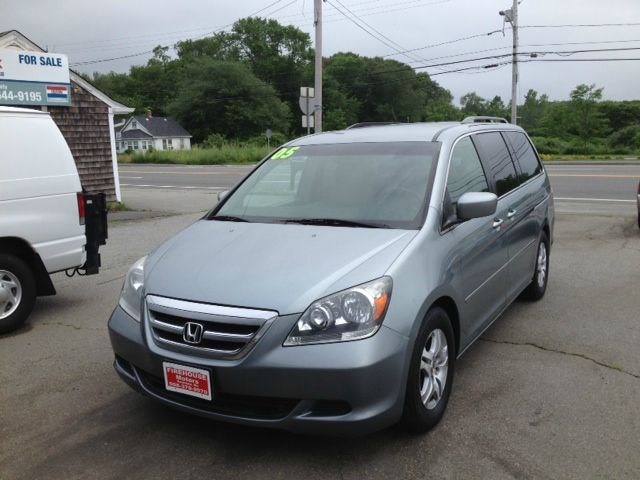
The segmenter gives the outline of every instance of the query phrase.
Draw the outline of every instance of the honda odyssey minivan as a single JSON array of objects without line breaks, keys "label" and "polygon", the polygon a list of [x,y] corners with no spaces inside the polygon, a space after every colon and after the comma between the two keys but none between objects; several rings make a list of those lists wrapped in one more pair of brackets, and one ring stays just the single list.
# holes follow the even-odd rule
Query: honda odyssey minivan
[{"label": "honda odyssey minivan", "polygon": [[455,361],[516,298],[542,299],[547,286],[554,221],[553,200],[549,180],[533,145],[524,130],[495,118],[470,118],[460,123],[365,125],[299,138],[276,150],[225,196],[209,213],[132,266],[109,324],[117,374],[136,390],[168,406],[218,420],[304,432],[331,434],[364,434],[400,422],[411,431],[422,432],[434,427],[443,415],[452,389]]}]

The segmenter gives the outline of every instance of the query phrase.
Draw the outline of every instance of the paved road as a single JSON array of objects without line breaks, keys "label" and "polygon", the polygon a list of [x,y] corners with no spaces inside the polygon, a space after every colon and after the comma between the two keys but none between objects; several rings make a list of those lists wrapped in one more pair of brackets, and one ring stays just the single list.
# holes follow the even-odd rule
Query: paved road
[{"label": "paved road", "polygon": [[[611,213],[622,212],[629,214],[635,211],[635,197],[640,176],[640,165],[547,165],[559,210],[568,213],[588,211],[587,212]],[[154,165],[120,165],[121,184],[124,189],[135,188],[149,188],[171,190],[206,190],[217,192],[230,188],[252,169],[247,166],[176,166]]]},{"label": "paved road", "polygon": [[449,410],[440,425],[427,436],[409,436],[393,428],[368,437],[352,440],[298,436],[282,432],[245,428],[204,420],[162,407],[130,390],[115,376],[105,321],[116,304],[124,274],[132,262],[196,219],[214,198],[214,191],[131,188],[125,190],[125,201],[133,206],[160,205],[172,216],[111,223],[100,276],[67,278],[61,273],[53,277],[59,295],[40,299],[27,326],[11,335],[0,337],[0,479],[79,479],[220,478],[229,479],[304,478],[308,480],[379,478],[618,478],[640,479],[640,417],[637,410],[640,397],[640,334],[638,289],[640,257],[640,233],[632,217],[559,214],[547,295],[540,303],[514,303],[458,363]]}]

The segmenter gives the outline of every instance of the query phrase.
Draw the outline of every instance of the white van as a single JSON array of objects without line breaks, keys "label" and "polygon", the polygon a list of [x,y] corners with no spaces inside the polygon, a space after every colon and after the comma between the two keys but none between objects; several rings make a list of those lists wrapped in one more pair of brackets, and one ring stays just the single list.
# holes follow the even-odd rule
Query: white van
[{"label": "white van", "polygon": [[86,201],[74,160],[65,139],[48,113],[30,109],[0,106],[0,334],[16,328],[26,320],[33,308],[36,296],[56,294],[49,274],[65,270],[76,272],[82,267],[95,274],[100,263],[96,247],[92,260],[93,265],[87,265],[87,232],[85,223]]}]

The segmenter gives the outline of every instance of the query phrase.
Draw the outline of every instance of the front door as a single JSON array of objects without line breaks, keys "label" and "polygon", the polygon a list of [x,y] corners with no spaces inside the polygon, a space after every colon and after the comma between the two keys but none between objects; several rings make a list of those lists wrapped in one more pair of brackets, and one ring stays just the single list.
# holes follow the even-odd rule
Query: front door
[{"label": "front door", "polygon": [[[505,304],[506,272],[505,268],[508,258],[504,235],[501,226],[495,226],[495,217],[491,217],[473,219],[459,224],[446,234],[452,236],[452,240],[458,247],[458,266],[459,278],[455,281],[464,299],[462,318],[469,319],[462,327],[462,338],[472,340],[481,332],[483,327],[503,309]],[[463,137],[454,147],[451,158],[444,205],[445,217],[456,218],[457,201],[464,193],[490,191],[490,185],[473,143],[469,137]],[[449,219],[445,218],[445,229]]]}]

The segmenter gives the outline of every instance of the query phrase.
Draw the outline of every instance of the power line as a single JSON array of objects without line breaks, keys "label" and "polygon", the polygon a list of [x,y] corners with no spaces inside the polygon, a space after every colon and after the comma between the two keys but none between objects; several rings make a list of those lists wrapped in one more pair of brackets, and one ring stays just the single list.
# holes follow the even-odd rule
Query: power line
[{"label": "power line", "polygon": [[[393,50],[402,54],[401,49],[405,47],[398,48],[391,43],[390,42],[396,43],[390,39],[379,32],[378,31],[379,36],[373,33],[361,24],[367,25],[374,30],[370,25],[360,19],[360,23],[355,17],[352,12],[353,17],[349,15],[343,11],[338,7],[331,2],[327,1],[331,6],[339,12],[346,18],[360,29],[366,33],[373,38],[377,40]],[[346,10],[350,12],[350,10],[339,0],[334,0],[339,4]],[[410,56],[407,58],[412,58]],[[415,56],[413,58],[415,61]]]},{"label": "power line", "polygon": [[[380,14],[406,10],[444,3],[448,3],[453,0],[446,0],[430,1],[429,3],[423,4],[426,0],[413,0],[406,2],[395,2],[385,5],[371,6],[364,8],[354,9],[353,11],[361,17],[366,16],[371,16]],[[345,20],[338,12],[326,16],[328,22],[330,21]],[[293,14],[287,16],[281,17],[281,19],[294,18],[300,18],[305,16],[301,14]],[[352,5],[352,6],[364,4],[369,4],[374,2],[362,2]],[[410,4],[415,4],[417,5],[405,6]],[[398,8],[386,8],[396,6]]]},{"label": "power line", "polygon": [[[404,51],[401,53],[413,52],[421,50],[428,49],[473,39],[491,35],[503,32],[500,30],[496,30],[490,32],[471,35],[443,42],[431,44],[420,47],[418,47]],[[585,27],[603,27],[626,26],[635,26],[640,25],[640,23],[631,23],[619,24],[609,23],[607,24],[576,24],[554,25],[539,25],[519,26],[519,28],[546,28]],[[382,56],[384,57],[395,56],[401,52],[397,52],[395,53],[389,54]],[[597,42],[601,44],[605,42]]]},{"label": "power line", "polygon": [[402,53],[413,52],[428,49],[460,42],[482,37],[489,36],[496,33],[501,33],[501,30],[496,30],[486,33],[476,34],[455,39],[437,43],[427,45],[392,54],[389,54],[382,56],[384,58],[397,55],[398,53]]},{"label": "power line", "polygon": [[[79,62],[75,62],[70,66],[81,66],[112,61],[140,56],[151,53],[153,53],[154,49],[144,51],[122,56]],[[280,3],[285,0],[277,0],[264,7],[248,15],[247,17],[252,17]],[[202,38],[209,35],[217,33],[226,28],[233,25],[236,22],[232,22],[219,28],[218,30],[209,32],[194,38],[197,39]],[[292,1],[268,14],[272,14],[296,2],[298,0],[292,0]]]},{"label": "power line", "polygon": [[586,28],[609,27],[634,26],[640,26],[640,22],[635,23],[613,23],[591,24],[570,24],[548,25],[529,25],[519,26],[519,28],[580,28],[584,27]]},{"label": "power line", "polygon": [[[631,51],[640,50],[640,47],[630,47],[626,48],[598,49],[589,49],[566,51],[541,51],[519,52],[518,56],[549,55],[553,54],[558,55],[572,55],[582,53],[611,52],[624,51]],[[414,70],[426,68],[430,68],[478,61],[503,58],[511,56],[513,54],[510,53],[504,54],[460,60],[436,64],[411,67]]]},{"label": "power line", "polygon": [[[634,40],[620,40],[598,41],[574,42],[565,42],[547,43],[529,44],[519,45],[522,47],[535,47],[558,46],[583,45],[611,44],[620,43],[635,43],[640,42],[639,38]],[[502,50],[508,49],[512,46],[505,46],[503,47],[498,47],[473,51],[435,57],[428,59],[424,59],[421,61],[428,62],[444,59],[476,54]]]},{"label": "power line", "polygon": [[[68,53],[83,51],[94,50],[96,45],[104,46],[101,50],[113,50],[126,48],[132,46],[131,42],[126,41],[140,39],[134,44],[141,45],[146,45],[154,43],[158,40],[167,38],[179,40],[184,37],[180,34],[202,31],[206,31],[204,35],[223,29],[233,24],[229,24],[213,27],[207,26],[190,29],[178,30],[160,33],[138,35],[112,38],[107,40],[89,40],[78,42],[70,42],[57,44],[56,47],[81,45],[81,48],[73,48],[65,51]],[[419,3],[417,5],[401,8],[400,10],[450,2],[451,0],[440,0],[435,2],[431,1],[425,5],[420,4],[430,0],[411,0],[407,2],[396,2],[371,7],[371,3],[379,2],[384,0],[369,0],[351,5],[351,11],[358,14],[372,10],[384,8],[391,6],[400,6],[410,4]],[[278,20],[290,18],[302,18],[306,19],[307,15],[297,13],[290,15],[280,16]],[[326,15],[324,19],[329,19],[332,17],[338,19],[344,19],[337,11],[333,14]],[[290,2],[290,3],[273,12],[268,13],[269,16],[296,2]],[[353,7],[359,5],[368,5],[368,8],[364,8],[354,9]],[[274,2],[263,9],[266,9],[284,0],[279,0],[279,2]],[[255,16],[262,11],[258,11],[248,16]],[[310,12],[307,16],[313,16]]]}]

